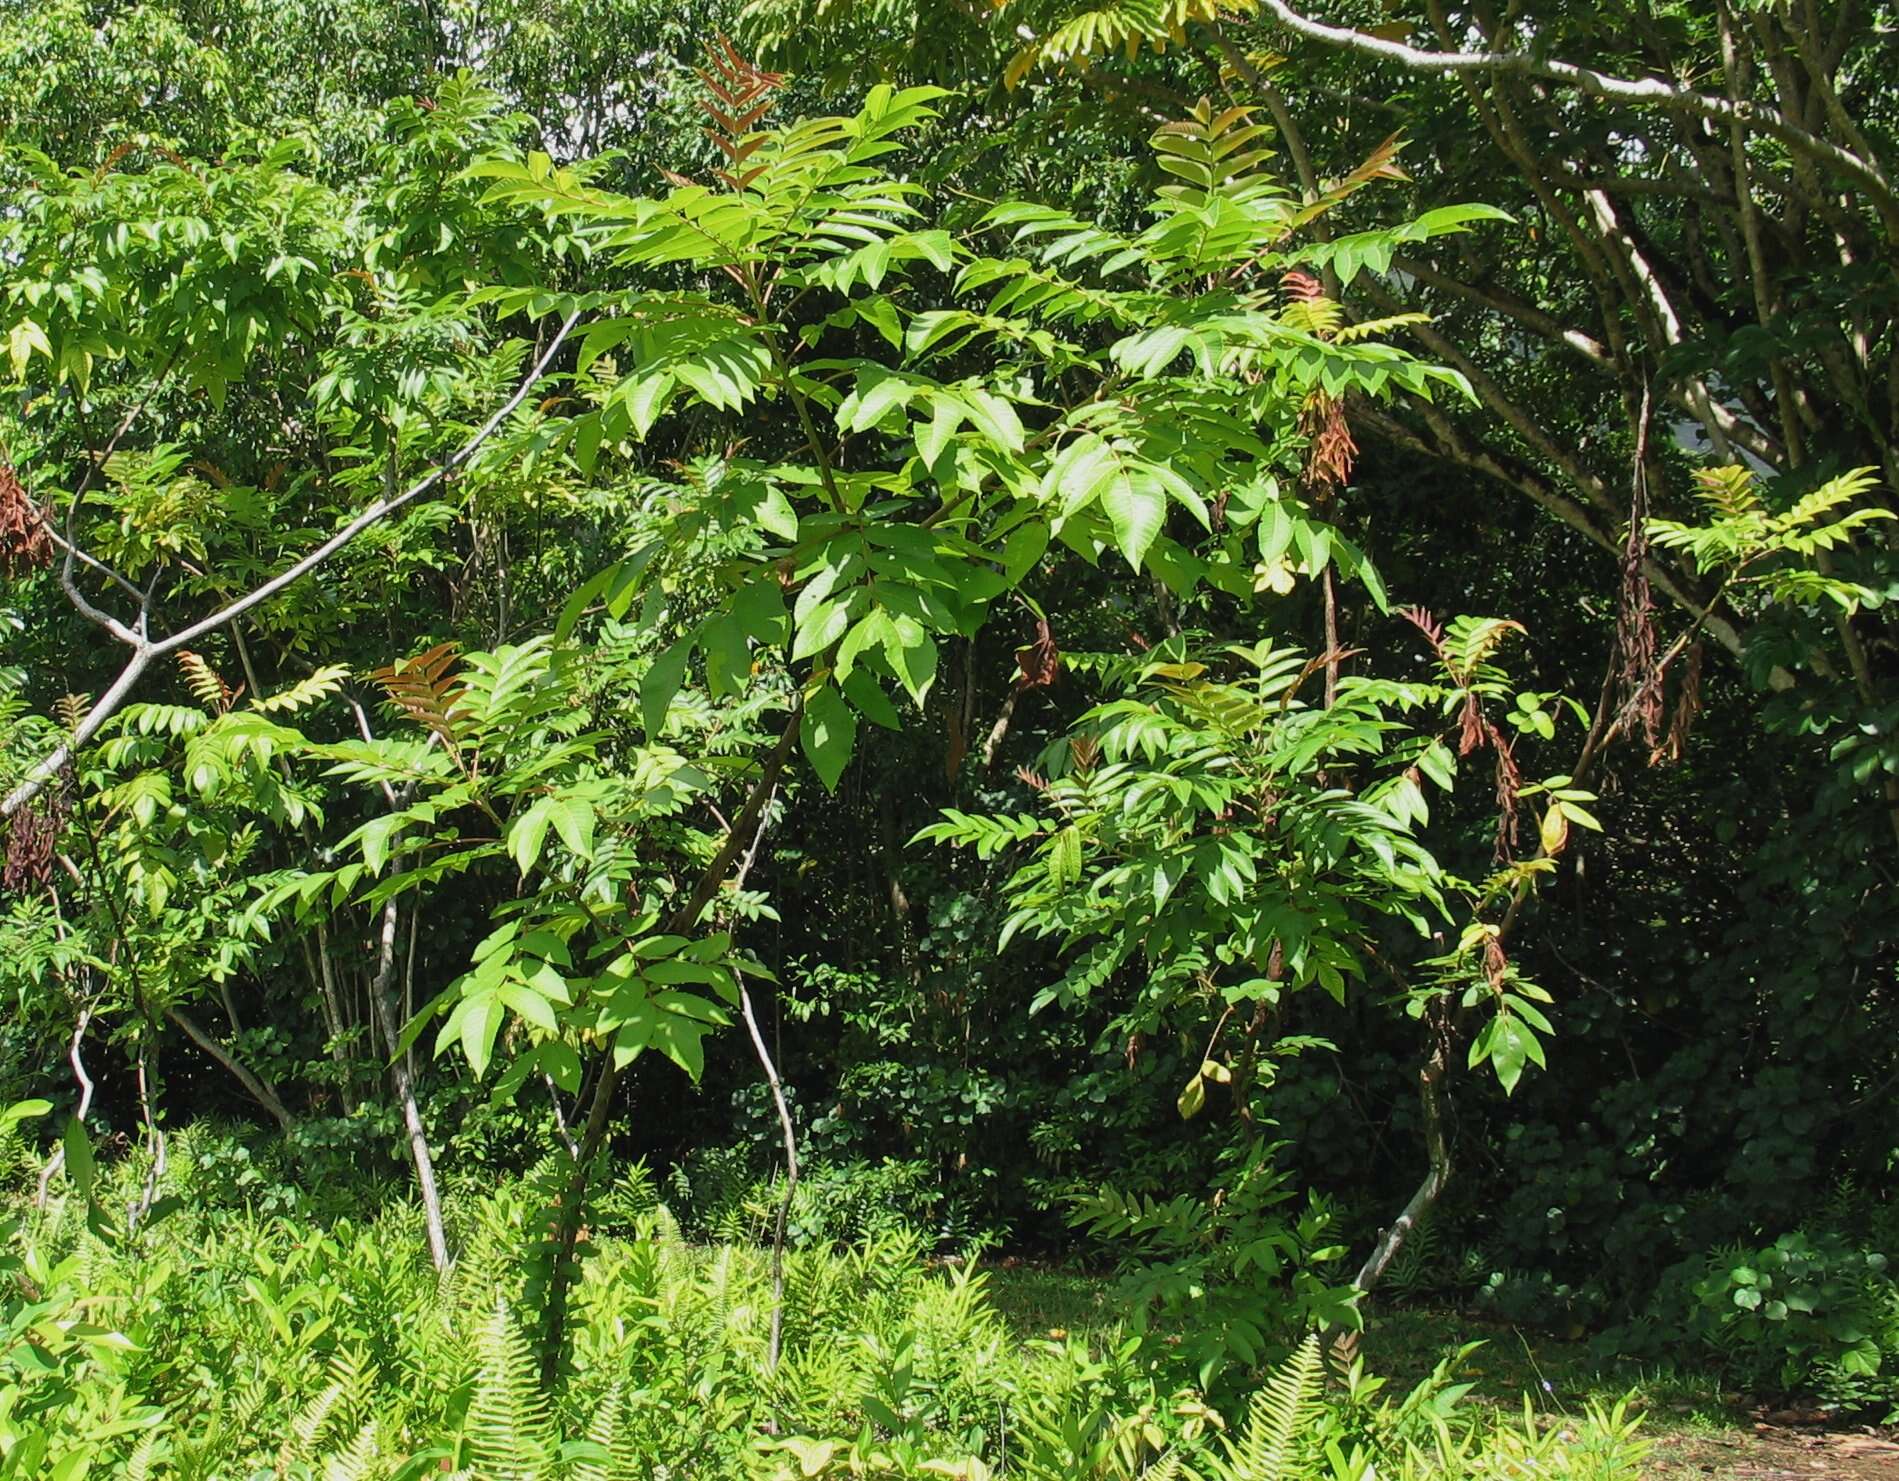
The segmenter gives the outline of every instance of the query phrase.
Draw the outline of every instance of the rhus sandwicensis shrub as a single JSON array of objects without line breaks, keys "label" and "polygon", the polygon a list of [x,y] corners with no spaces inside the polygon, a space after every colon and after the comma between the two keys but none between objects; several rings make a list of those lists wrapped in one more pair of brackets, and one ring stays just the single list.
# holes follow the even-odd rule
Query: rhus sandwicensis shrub
[{"label": "rhus sandwicensis shrub", "polygon": [[[1006,885],[1011,910],[1001,935],[1058,942],[1068,966],[1038,993],[1035,1009],[1109,1009],[1100,1049],[1133,1058],[1154,1038],[1180,1043],[1188,1068],[1176,1109],[1189,1122],[1216,1107],[1233,1137],[1207,1190],[1112,1188],[1076,1196],[1074,1222],[1118,1242],[1143,1305],[1169,1311],[1218,1302],[1223,1318],[1157,1358],[1187,1357],[1206,1386],[1231,1362],[1255,1369],[1264,1353],[1307,1324],[1353,1329],[1360,1302],[1442,1191],[1451,1170],[1441,1095],[1452,1062],[1490,1069],[1506,1092],[1547,1055],[1550,995],[1522,975],[1504,946],[1509,925],[1577,828],[1596,828],[1591,795],[1562,774],[1534,782],[1524,775],[1517,741],[1554,735],[1558,697],[1519,690],[1498,658],[1516,623],[1410,612],[1433,671],[1420,681],[1328,673],[1328,657],[1275,646],[1169,641],[1135,657],[1067,654],[1069,664],[1098,674],[1110,695],[1021,775],[1035,808],[997,816],[950,810],[919,839],[1022,860]],[[1352,1051],[1296,1029],[1297,994],[1314,989],[1342,1003],[1351,989],[1376,994],[1423,1027],[1427,1173],[1419,1192],[1352,1275],[1322,1202],[1296,1213],[1273,1167],[1269,1131],[1276,1067],[1295,1055]],[[1493,872],[1478,881],[1457,877],[1430,850],[1427,828],[1465,768],[1487,762],[1497,806]],[[1518,810],[1541,806],[1534,842],[1520,835]]]},{"label": "rhus sandwicensis shrub", "polygon": [[[1408,241],[1461,230],[1496,211],[1448,208],[1387,232],[1320,240],[1306,232],[1330,207],[1390,172],[1381,153],[1318,202],[1303,202],[1263,171],[1262,129],[1245,110],[1203,105],[1153,138],[1165,184],[1146,229],[1127,236],[1033,204],[998,205],[969,240],[928,224],[925,191],[901,169],[905,137],[930,119],[939,89],[873,87],[855,114],[766,126],[780,80],[720,44],[703,76],[721,169],[648,198],[603,189],[597,169],[533,155],[476,162],[487,205],[543,224],[571,258],[570,272],[543,287],[481,289],[472,301],[494,313],[578,320],[573,409],[536,430],[537,456],[591,473],[633,467],[640,442],[683,435],[679,457],[636,476],[649,514],[631,554],[577,589],[553,635],[459,657],[441,646],[385,668],[381,686],[413,724],[409,735],[333,743],[319,752],[347,780],[388,791],[395,804],[344,841],[350,860],[299,890],[379,904],[471,868],[512,861],[521,879],[467,973],[436,1001],[438,1050],[459,1044],[476,1076],[504,1057],[503,1094],[544,1072],[560,1096],[584,1091],[573,1181],[562,1197],[549,1266],[545,1362],[558,1361],[564,1292],[620,1076],[649,1047],[697,1074],[703,1037],[742,1002],[747,956],[707,915],[750,846],[796,748],[826,789],[838,786],[865,724],[893,728],[932,691],[943,643],[972,637],[1010,592],[1064,560],[1113,561],[1187,592],[1205,583],[1242,596],[1283,589],[1293,568],[1377,579],[1359,551],[1280,488],[1276,475],[1298,466],[1302,419],[1334,417],[1339,398],[1460,391],[1461,379],[1380,340],[1388,325],[1343,325],[1320,293],[1282,291],[1280,276],[1305,260],[1348,278]],[[729,827],[684,852],[700,869],[654,873],[634,837],[719,791],[715,770],[670,739],[682,693],[744,706],[757,736]],[[638,679],[639,735],[606,743],[568,699],[571,640],[633,612],[663,642]],[[1262,541],[1214,512],[1236,504],[1272,533]]]}]

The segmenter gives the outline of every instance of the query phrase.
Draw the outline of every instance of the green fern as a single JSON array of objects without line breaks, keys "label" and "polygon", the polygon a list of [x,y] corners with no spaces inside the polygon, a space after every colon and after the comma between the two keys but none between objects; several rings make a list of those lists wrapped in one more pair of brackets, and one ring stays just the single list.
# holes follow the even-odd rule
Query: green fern
[{"label": "green fern", "polygon": [[374,1373],[359,1350],[345,1348],[330,1360],[330,1380],[319,1394],[306,1404],[291,1421],[289,1433],[279,1452],[277,1466],[279,1475],[288,1474],[293,1466],[314,1460],[328,1435],[335,1429],[352,1422],[365,1404],[374,1384]]},{"label": "green fern", "polygon": [[530,1346],[503,1303],[498,1302],[476,1338],[477,1371],[463,1430],[462,1453],[479,1474],[493,1481],[535,1481],[550,1469],[556,1445],[545,1396],[539,1388]]},{"label": "green fern", "polygon": [[143,1433],[126,1460],[123,1473],[124,1481],[150,1481],[159,1474],[155,1469],[159,1454],[158,1448],[163,1432],[160,1427],[153,1427]]},{"label": "green fern", "polygon": [[1213,1462],[1210,1474],[1214,1481],[1306,1481],[1317,1474],[1316,1467],[1303,1462],[1299,1453],[1299,1441],[1318,1415],[1323,1366],[1319,1338],[1310,1334],[1250,1402],[1247,1421],[1238,1441],[1224,1441],[1226,1456]]}]

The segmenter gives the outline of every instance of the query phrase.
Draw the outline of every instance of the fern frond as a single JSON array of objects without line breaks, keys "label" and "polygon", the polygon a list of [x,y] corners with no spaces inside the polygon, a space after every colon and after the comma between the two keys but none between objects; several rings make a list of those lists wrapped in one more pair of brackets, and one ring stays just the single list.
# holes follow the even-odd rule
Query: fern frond
[{"label": "fern frond", "polygon": [[555,1447],[545,1395],[540,1390],[529,1345],[502,1302],[497,1303],[475,1339],[478,1368],[464,1428],[466,1454],[478,1473],[495,1481],[535,1481],[549,1468]]},{"label": "fern frond", "polygon": [[342,1383],[332,1381],[292,1419],[289,1434],[279,1452],[278,1467],[280,1474],[296,1463],[312,1458],[322,1437],[328,1428],[332,1414],[345,1396]]},{"label": "fern frond", "polygon": [[281,1475],[298,1463],[314,1462],[327,1435],[339,1422],[348,1424],[363,1407],[373,1384],[373,1372],[361,1351],[346,1347],[335,1354],[330,1363],[330,1380],[321,1392],[294,1416],[278,1457],[278,1470]]},{"label": "fern frond", "polygon": [[146,1430],[127,1459],[123,1473],[125,1481],[151,1481],[156,1475],[157,1449],[162,1431],[155,1427]]},{"label": "fern frond", "polygon": [[1317,1408],[1322,1369],[1319,1338],[1311,1333],[1250,1402],[1247,1422],[1238,1442],[1226,1441],[1227,1457],[1220,1469],[1220,1481],[1296,1481],[1295,1450],[1300,1433],[1308,1428]]},{"label": "fern frond", "polygon": [[623,1392],[621,1383],[617,1379],[597,1405],[586,1431],[586,1440],[598,1453],[594,1456],[581,1456],[570,1471],[571,1481],[610,1481],[627,1472],[621,1469],[621,1443],[623,1435]]},{"label": "fern frond", "polygon": [[379,1463],[384,1459],[376,1422],[372,1420],[361,1427],[348,1445],[325,1459],[322,1473],[323,1481],[371,1481],[380,1471]]}]

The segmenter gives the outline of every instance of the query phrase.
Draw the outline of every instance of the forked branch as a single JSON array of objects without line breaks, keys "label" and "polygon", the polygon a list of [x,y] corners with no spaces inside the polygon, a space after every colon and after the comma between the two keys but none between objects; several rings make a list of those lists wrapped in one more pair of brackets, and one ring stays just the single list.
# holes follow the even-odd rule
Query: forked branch
[{"label": "forked branch", "polygon": [[[123,624],[90,604],[67,582],[68,599],[89,619],[131,650],[120,673],[67,738],[32,767],[18,786],[0,804],[0,817],[10,817],[35,798],[118,709],[122,707],[153,660],[182,649],[272,599],[329,560],[362,533],[432,490],[466,464],[539,383],[578,318],[571,313],[515,391],[457,451],[404,492],[379,500],[290,567],[206,617],[158,640],[149,636],[151,591],[139,593],[139,612],[134,624]],[[117,585],[128,585],[73,546],[68,546],[68,570],[75,557],[107,574]]]}]

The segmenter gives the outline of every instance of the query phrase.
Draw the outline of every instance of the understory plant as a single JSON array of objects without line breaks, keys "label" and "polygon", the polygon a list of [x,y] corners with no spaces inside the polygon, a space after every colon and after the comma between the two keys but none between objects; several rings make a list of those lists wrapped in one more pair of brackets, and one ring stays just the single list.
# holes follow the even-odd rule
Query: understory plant
[{"label": "understory plant", "polygon": [[[1316,1343],[1303,1343],[1254,1397],[1237,1393],[1223,1411],[1191,1387],[1162,1387],[1118,1326],[1037,1336],[1016,1328],[980,1267],[926,1260],[922,1236],[899,1229],[855,1245],[789,1251],[782,1359],[770,1364],[771,1262],[759,1246],[691,1244],[648,1191],[628,1201],[624,1232],[603,1233],[574,1290],[573,1363],[560,1385],[542,1387],[518,1250],[543,1214],[546,1189],[534,1175],[498,1186],[449,1186],[445,1210],[459,1258],[445,1278],[428,1263],[416,1206],[390,1200],[378,1215],[321,1224],[238,1209],[182,1208],[167,1218],[163,1250],[88,1227],[87,1201],[62,1181],[44,1209],[21,1206],[9,1227],[4,1304],[9,1346],[0,1398],[0,1474],[25,1478],[119,1475],[198,1481],[239,1476],[567,1481],[629,1475],[687,1478],[1102,1478],[1204,1476],[1229,1481],[1403,1477],[1617,1477],[1634,1474],[1641,1450],[1624,1415],[1592,1414],[1557,1424],[1531,1412],[1520,1423],[1464,1405],[1454,1359],[1400,1402],[1357,1368],[1341,1390],[1322,1386]],[[98,1165],[98,1198],[110,1204],[143,1181],[137,1153]]]}]

